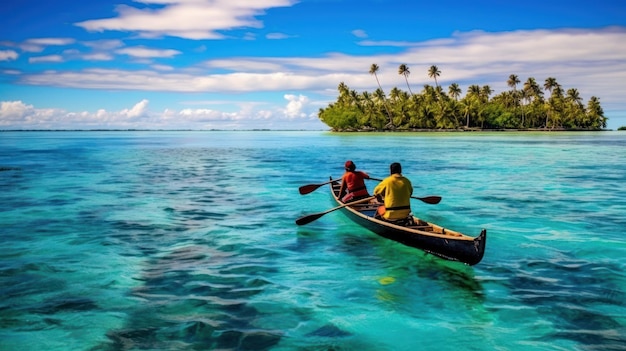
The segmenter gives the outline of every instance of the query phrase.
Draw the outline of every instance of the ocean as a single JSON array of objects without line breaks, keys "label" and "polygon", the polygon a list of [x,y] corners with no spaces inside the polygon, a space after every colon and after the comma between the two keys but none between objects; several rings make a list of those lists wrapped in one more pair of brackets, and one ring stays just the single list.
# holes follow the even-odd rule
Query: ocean
[{"label": "ocean", "polygon": [[[0,133],[0,350],[378,350],[626,350],[626,132],[353,133],[345,134],[316,131],[45,131]],[[417,216],[474,237],[487,228],[487,247],[483,261],[473,267],[447,261],[378,236],[349,221],[340,211],[331,212],[307,225],[297,226],[294,219],[335,207],[326,185],[307,195],[298,194],[299,186],[326,182],[330,176],[339,177],[348,158],[373,177],[385,178],[390,162],[401,162],[404,175],[413,181],[416,196],[442,196],[440,204],[411,203]]]}]

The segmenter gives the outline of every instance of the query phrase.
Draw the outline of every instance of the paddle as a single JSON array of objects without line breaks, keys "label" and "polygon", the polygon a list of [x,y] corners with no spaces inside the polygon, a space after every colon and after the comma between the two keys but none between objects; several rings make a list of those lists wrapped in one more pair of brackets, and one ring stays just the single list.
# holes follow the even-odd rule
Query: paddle
[{"label": "paddle", "polygon": [[[411,196],[411,198],[419,200],[429,204],[438,204],[441,200],[442,198],[439,196],[433,196],[421,197]],[[382,181],[382,179],[374,178],[371,177],[368,179],[378,181]]]},{"label": "paddle", "polygon": [[435,196],[419,197],[411,196],[411,198],[419,200],[424,202],[428,204],[438,204],[441,200],[442,198],[439,196]]},{"label": "paddle", "polygon": [[342,179],[334,179],[332,180],[324,183],[318,184],[310,184],[301,186],[299,189],[300,194],[303,195],[310,193],[314,191],[320,187],[328,184],[334,182],[340,181]]},{"label": "paddle", "polygon": [[296,222],[297,225],[304,225],[316,220],[326,214],[345,207],[348,206],[360,203],[367,202],[375,198],[375,196],[370,197],[350,202],[333,208],[322,212],[304,216],[297,219]]}]

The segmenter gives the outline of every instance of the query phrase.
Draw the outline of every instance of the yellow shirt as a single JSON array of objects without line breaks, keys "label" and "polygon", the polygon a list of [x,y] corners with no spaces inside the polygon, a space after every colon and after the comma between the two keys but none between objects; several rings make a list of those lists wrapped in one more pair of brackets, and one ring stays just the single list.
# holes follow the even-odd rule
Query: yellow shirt
[{"label": "yellow shirt", "polygon": [[[386,208],[386,212],[382,215],[386,219],[401,219],[407,217],[410,213],[410,198],[413,192],[413,188],[410,180],[399,174],[393,174],[382,181],[374,188],[373,195],[382,195],[384,198],[384,205]],[[407,209],[400,209],[394,210],[391,208],[402,207],[408,207]]]}]

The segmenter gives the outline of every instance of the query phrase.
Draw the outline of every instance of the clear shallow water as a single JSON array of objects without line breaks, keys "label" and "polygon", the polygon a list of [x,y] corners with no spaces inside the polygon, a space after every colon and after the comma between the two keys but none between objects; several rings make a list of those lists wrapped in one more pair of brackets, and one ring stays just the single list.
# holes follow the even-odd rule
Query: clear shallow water
[{"label": "clear shallow water", "polygon": [[[589,133],[503,133],[335,134],[312,132],[2,132],[0,142],[0,350],[370,350],[626,350],[626,134],[617,132]],[[297,187],[339,176],[346,158],[375,177],[385,177],[390,162],[399,161],[416,188],[415,196],[442,195],[439,206],[413,202],[413,210],[424,218],[473,236],[488,228],[487,252],[482,262],[474,267],[446,262],[379,237],[355,225],[337,210],[301,228],[293,224],[297,217],[335,207],[325,186],[306,196],[298,195]]]}]

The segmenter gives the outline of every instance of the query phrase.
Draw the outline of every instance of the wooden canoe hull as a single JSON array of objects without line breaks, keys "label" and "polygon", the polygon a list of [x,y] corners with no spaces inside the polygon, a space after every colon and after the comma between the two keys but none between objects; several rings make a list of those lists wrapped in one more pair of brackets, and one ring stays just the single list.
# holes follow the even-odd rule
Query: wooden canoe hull
[{"label": "wooden canoe hull", "polygon": [[[347,206],[341,209],[352,221],[383,237],[426,252],[447,260],[458,261],[470,265],[474,265],[480,262],[483,258],[486,245],[486,229],[482,229],[481,233],[476,237],[471,237],[463,234],[413,217],[418,226],[409,227],[396,225],[373,217],[378,204],[359,204],[351,206]],[[338,183],[334,181],[331,185],[331,193],[338,204],[343,204],[338,197]]]}]

